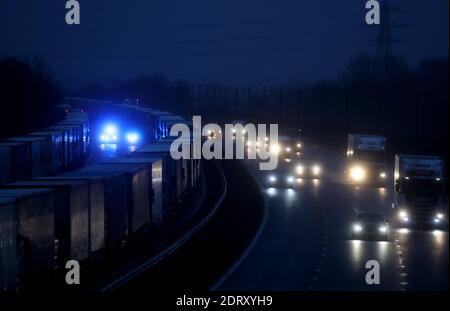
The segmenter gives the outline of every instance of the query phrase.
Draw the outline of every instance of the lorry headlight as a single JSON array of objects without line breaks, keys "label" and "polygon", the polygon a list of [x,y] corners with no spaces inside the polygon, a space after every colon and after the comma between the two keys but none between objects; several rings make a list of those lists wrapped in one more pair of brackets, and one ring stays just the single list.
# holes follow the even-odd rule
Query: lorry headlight
[{"label": "lorry headlight", "polygon": [[270,149],[272,152],[277,154],[280,153],[281,149],[280,145],[278,144],[272,144]]},{"label": "lorry headlight", "polygon": [[287,180],[288,183],[293,183],[294,181],[294,177],[290,176],[288,176],[286,180]]},{"label": "lorry headlight", "polygon": [[315,164],[312,168],[312,171],[314,175],[319,175],[321,170],[320,166],[316,165]]},{"label": "lorry headlight", "polygon": [[276,176],[273,175],[269,177],[269,181],[273,183],[277,181],[277,180]]},{"label": "lorry headlight", "polygon": [[386,233],[388,229],[387,226],[381,226],[379,229],[380,232],[382,233]]},{"label": "lorry headlight", "polygon": [[436,218],[442,220],[444,218],[444,214],[440,213],[437,213]]},{"label": "lorry headlight", "polygon": [[286,150],[286,152],[291,152],[291,148],[289,147],[287,147]]},{"label": "lorry headlight", "polygon": [[409,220],[409,216],[407,212],[403,210],[401,211],[399,211],[398,215],[401,221],[404,222],[408,222]]},{"label": "lorry headlight", "polygon": [[380,177],[384,179],[385,177],[386,179],[386,175],[387,176],[385,172],[381,172],[383,173],[380,173]]},{"label": "lorry headlight", "polygon": [[298,165],[296,169],[298,174],[301,175],[304,173],[304,167],[302,165]]},{"label": "lorry headlight", "polygon": [[439,224],[440,223],[440,219],[436,218],[433,219],[435,220],[433,220],[435,224]]},{"label": "lorry headlight", "polygon": [[363,229],[361,225],[359,224],[355,224],[353,227],[353,231],[356,232],[361,232]]},{"label": "lorry headlight", "polygon": [[359,166],[355,166],[357,167],[353,167],[350,171],[350,175],[353,180],[359,182],[359,181],[363,181],[366,177],[366,173],[365,169]]}]

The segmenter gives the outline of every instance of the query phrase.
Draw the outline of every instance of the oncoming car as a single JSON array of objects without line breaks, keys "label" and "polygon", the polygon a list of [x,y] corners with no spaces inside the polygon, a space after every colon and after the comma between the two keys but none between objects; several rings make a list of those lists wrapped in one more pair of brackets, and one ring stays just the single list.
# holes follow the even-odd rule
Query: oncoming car
[{"label": "oncoming car", "polygon": [[278,170],[276,171],[271,173],[267,175],[265,183],[266,183],[266,186],[274,188],[291,188],[295,187],[296,183],[296,179],[294,175],[289,171],[285,170]]},{"label": "oncoming car", "polygon": [[360,240],[369,238],[380,240],[388,240],[389,230],[388,222],[382,215],[374,213],[360,213],[355,219],[352,223],[352,239],[356,239]]},{"label": "oncoming car", "polygon": [[312,161],[301,161],[294,166],[294,173],[297,179],[298,178],[308,178],[317,179],[321,177],[322,173],[322,169],[321,165],[316,162]]}]

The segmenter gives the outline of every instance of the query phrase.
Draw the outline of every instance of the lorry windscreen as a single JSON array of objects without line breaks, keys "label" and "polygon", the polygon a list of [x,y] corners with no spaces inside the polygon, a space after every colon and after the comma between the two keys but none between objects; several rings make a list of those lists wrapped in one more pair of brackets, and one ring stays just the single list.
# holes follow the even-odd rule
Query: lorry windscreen
[{"label": "lorry windscreen", "polygon": [[442,194],[443,190],[442,183],[433,179],[411,179],[409,180],[403,180],[401,186],[401,191],[403,194],[418,195],[438,195]]},{"label": "lorry windscreen", "polygon": [[362,150],[356,150],[358,151],[354,151],[353,158],[360,161],[383,163],[385,162],[385,153],[384,151]]}]

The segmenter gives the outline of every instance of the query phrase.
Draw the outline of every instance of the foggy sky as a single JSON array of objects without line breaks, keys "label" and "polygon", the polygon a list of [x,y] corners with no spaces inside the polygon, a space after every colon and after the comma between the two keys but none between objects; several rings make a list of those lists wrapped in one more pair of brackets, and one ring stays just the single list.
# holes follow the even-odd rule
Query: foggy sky
[{"label": "foggy sky", "polygon": [[[0,56],[14,56],[29,61],[35,56],[44,58],[57,79],[68,89],[83,87],[92,82],[110,82],[113,78],[124,79],[143,74],[160,72],[172,79],[184,79],[193,83],[204,83],[213,82],[231,85],[277,85],[296,80],[311,80],[330,77],[339,72],[352,57],[360,52],[374,53],[376,30],[365,25],[365,0],[334,1],[330,0],[123,0],[81,0],[81,26],[65,25],[65,0],[42,0],[38,1],[20,0],[0,0]],[[412,26],[406,29],[395,30],[395,36],[406,41],[395,46],[395,51],[403,55],[414,65],[423,58],[438,57],[448,57],[448,0],[391,0],[391,4],[401,7],[406,11],[394,14],[394,20]]]}]

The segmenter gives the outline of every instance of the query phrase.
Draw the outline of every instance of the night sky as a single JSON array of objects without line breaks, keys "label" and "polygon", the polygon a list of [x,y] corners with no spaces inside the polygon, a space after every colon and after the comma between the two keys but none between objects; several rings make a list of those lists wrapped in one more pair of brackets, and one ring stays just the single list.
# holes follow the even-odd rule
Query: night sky
[{"label": "night sky", "polygon": [[[81,0],[81,26],[70,26],[65,24],[65,0],[0,0],[0,56],[10,55],[29,61],[36,55],[44,58],[57,78],[68,90],[83,87],[92,82],[109,82],[114,78],[123,79],[142,74],[160,72],[172,79],[184,79],[194,83],[208,83],[213,82],[231,85],[278,85],[297,80],[306,81],[333,76],[343,68],[350,58],[360,52],[375,52],[375,31],[364,24],[365,0],[332,1],[328,0],[129,0]],[[395,19],[412,27],[396,31],[396,36],[406,41],[396,46],[396,51],[402,54],[414,65],[423,58],[438,57],[448,57],[448,0],[392,0],[391,4],[404,8],[405,12],[394,14]]]}]

